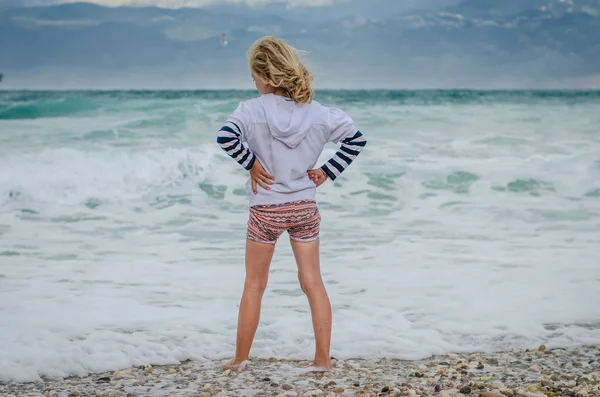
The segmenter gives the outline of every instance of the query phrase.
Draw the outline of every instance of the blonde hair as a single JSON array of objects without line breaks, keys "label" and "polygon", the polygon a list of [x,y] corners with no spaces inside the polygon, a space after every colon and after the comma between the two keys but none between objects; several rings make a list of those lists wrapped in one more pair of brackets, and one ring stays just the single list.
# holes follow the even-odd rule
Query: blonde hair
[{"label": "blonde hair", "polygon": [[264,83],[276,88],[283,89],[285,96],[290,98],[299,104],[310,103],[314,96],[314,92],[311,86],[314,77],[302,63],[298,55],[298,51],[294,48],[282,40],[271,36],[267,36],[256,41],[251,47],[248,52],[249,67],[252,73]]}]

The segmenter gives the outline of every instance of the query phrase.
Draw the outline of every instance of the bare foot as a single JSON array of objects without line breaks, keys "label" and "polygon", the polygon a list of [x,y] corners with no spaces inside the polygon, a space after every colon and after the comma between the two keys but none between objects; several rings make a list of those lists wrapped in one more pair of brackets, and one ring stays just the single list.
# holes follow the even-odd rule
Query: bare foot
[{"label": "bare foot", "polygon": [[307,372],[328,372],[332,371],[332,368],[336,361],[335,359],[331,359],[328,363],[323,365],[321,364],[317,364],[314,362],[309,366],[305,369]]},{"label": "bare foot", "polygon": [[331,367],[330,369],[313,365],[310,365],[303,370],[303,372],[308,373],[321,373],[330,372],[332,371]]},{"label": "bare foot", "polygon": [[238,364],[235,364],[233,359],[224,365],[224,368],[227,369],[231,370],[231,371],[240,373],[245,371],[247,370],[250,363],[248,360],[242,362]]},{"label": "bare foot", "polygon": [[318,362],[317,360],[313,361],[309,367],[310,368],[315,368],[321,371],[331,371],[333,366],[336,362],[336,359],[332,358],[329,358],[331,359],[325,361],[321,360]]}]

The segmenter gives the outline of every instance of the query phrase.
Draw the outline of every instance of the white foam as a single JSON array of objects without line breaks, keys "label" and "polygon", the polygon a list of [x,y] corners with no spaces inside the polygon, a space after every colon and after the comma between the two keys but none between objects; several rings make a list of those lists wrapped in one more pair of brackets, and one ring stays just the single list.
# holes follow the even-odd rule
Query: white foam
[{"label": "white foam", "polygon": [[[551,347],[600,342],[600,199],[587,193],[599,188],[600,172],[597,161],[600,143],[578,119],[597,120],[596,113],[566,106],[534,108],[512,106],[400,107],[349,109],[369,139],[368,149],[335,185],[329,183],[321,189],[323,274],[334,307],[333,355],[339,358],[384,356],[413,359],[435,354],[545,344]],[[226,359],[233,355],[238,304],[244,277],[243,269],[246,198],[240,193],[247,174],[217,149],[212,132],[217,127],[196,122],[177,138],[134,134],[126,128],[137,114],[121,119],[99,117],[93,122],[125,132],[95,143],[58,143],[22,123],[14,126],[28,131],[20,145],[1,146],[0,160],[0,380],[28,380],[126,368],[134,365],[175,363],[184,359]],[[284,238],[276,252],[253,355],[312,359],[313,339],[308,305],[299,288],[291,251]],[[509,185],[521,179],[538,181],[522,191],[510,191]],[[525,114],[543,121],[532,124],[519,119]],[[63,127],[72,133],[78,124],[71,122]],[[321,159],[333,155],[335,147],[329,147]]]},{"label": "white foam", "polygon": [[20,194],[34,202],[44,202],[66,204],[80,204],[90,199],[95,199],[105,202],[122,202],[142,198],[151,193],[179,187],[183,184],[203,181],[207,170],[213,168],[214,156],[218,149],[204,144],[196,149],[158,149],[139,152],[131,152],[122,150],[108,151],[86,151],[68,148],[48,149],[33,153],[8,155],[3,160],[3,167],[0,171],[1,195],[5,201],[11,192]]}]

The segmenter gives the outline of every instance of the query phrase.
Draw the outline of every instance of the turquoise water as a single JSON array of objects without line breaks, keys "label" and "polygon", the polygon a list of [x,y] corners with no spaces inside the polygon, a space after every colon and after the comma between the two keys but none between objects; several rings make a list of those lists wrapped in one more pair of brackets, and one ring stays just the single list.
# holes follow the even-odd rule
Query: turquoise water
[{"label": "turquoise water", "polygon": [[[333,355],[341,357],[418,357],[454,351],[486,350],[543,343],[553,347],[600,342],[600,144],[600,92],[486,91],[323,91],[316,98],[325,105],[341,107],[352,116],[369,141],[366,151],[335,183],[327,183],[318,192],[322,216],[322,268],[334,309]],[[255,92],[227,91],[90,91],[62,92],[0,91],[0,379],[34,379],[41,375],[59,376],[181,360],[229,357],[233,348],[238,303],[244,276],[243,263],[247,200],[243,186],[248,174],[217,147],[216,132],[240,101],[253,97]],[[288,243],[283,238],[275,256],[254,355],[311,358],[312,332],[307,302],[298,285],[296,270]],[[333,145],[322,154],[322,162],[336,152]]]},{"label": "turquoise water", "polygon": [[[7,91],[0,91],[0,119],[31,119],[49,117],[66,117],[87,114],[97,111],[115,112],[135,109],[148,111],[164,108],[167,101],[183,102],[196,100],[219,101],[237,101],[251,98],[255,93],[248,91]],[[600,100],[600,91],[483,91],[461,90],[427,90],[423,91],[320,91],[316,99],[324,103],[334,103],[338,106],[366,103],[370,105],[418,105],[422,106],[445,105],[503,104],[516,103],[524,105],[559,104],[569,105],[598,104]]]}]

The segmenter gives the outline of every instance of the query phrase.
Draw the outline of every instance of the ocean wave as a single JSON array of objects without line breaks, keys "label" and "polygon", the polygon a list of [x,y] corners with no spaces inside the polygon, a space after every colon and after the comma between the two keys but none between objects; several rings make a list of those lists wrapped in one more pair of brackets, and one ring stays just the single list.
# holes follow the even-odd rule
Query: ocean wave
[{"label": "ocean wave", "polygon": [[[0,91],[0,120],[50,118],[90,113],[102,109],[112,112],[122,112],[124,107],[129,110],[150,111],[164,109],[171,101],[175,104],[201,102],[221,111],[230,109],[232,104],[251,98],[257,95],[252,91],[130,91]],[[485,91],[463,90],[348,90],[344,91],[330,90],[319,90],[316,95],[316,99],[327,104],[343,106],[352,106],[356,104],[375,106],[382,105],[421,106],[483,104],[563,104],[600,103],[600,91]]]},{"label": "ocean wave", "polygon": [[162,194],[170,189],[188,189],[189,192],[198,191],[197,185],[210,179],[211,172],[220,159],[214,159],[220,149],[207,144],[194,149],[159,149],[140,151],[102,151],[80,150],[69,148],[47,149],[37,153],[11,156],[3,158],[0,174],[0,202],[10,200],[86,205],[91,208],[98,206],[102,203],[144,199]]},{"label": "ocean wave", "polygon": [[[247,196],[244,186],[248,177],[247,172],[225,156],[215,143],[203,143],[193,147],[166,148],[160,147],[140,148],[132,147],[48,148],[27,153],[9,153],[0,157],[0,205],[11,203],[50,203],[85,207],[92,210],[110,203],[125,204],[130,207],[140,202],[158,209],[179,205],[189,205],[222,201],[237,205],[245,205]],[[362,167],[351,167],[334,183],[329,183],[320,190],[319,199],[323,206],[342,212],[358,211],[366,216],[373,211],[391,213],[403,210],[407,203],[421,202],[422,207],[430,205],[448,207],[447,203],[461,202],[465,200],[485,206],[503,207],[510,198],[519,201],[526,207],[533,204],[531,197],[546,197],[547,203],[558,207],[564,198],[593,201],[599,195],[597,182],[599,173],[595,166],[590,166],[588,158],[564,158],[531,162],[525,174],[518,164],[506,164],[498,160],[482,160],[473,165],[459,159],[432,162],[424,160],[389,170],[377,170],[376,159],[385,153],[381,147],[373,146],[362,161]],[[324,161],[336,151],[330,148],[322,154],[320,161]]]},{"label": "ocean wave", "polygon": [[79,99],[67,99],[49,100],[26,102],[21,102],[13,104],[0,104],[0,120],[31,119],[59,117],[63,117],[85,113],[96,111],[101,108],[101,105],[89,99],[77,98]]},{"label": "ocean wave", "polygon": [[[597,103],[600,94],[511,92],[318,92],[317,99],[328,105],[342,105],[369,139],[367,150],[333,183],[329,181],[317,190],[323,221],[321,229],[323,276],[332,300],[335,320],[332,354],[338,357],[388,357],[413,358],[448,352],[494,349],[516,346],[598,343],[600,319],[598,250],[600,223],[600,171]],[[215,133],[239,101],[256,95],[252,92],[114,92],[0,92],[0,109],[15,111],[11,120],[0,120],[0,313],[0,340],[8,342],[0,357],[0,379],[39,380],[39,376],[64,376],[193,358],[221,358],[232,353],[240,289],[243,285],[248,173],[217,147]],[[283,238],[274,259],[265,301],[264,324],[260,326],[252,355],[310,359],[312,335],[308,305],[298,285],[292,250]],[[328,145],[317,165],[336,154],[337,145]]]}]

